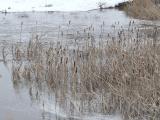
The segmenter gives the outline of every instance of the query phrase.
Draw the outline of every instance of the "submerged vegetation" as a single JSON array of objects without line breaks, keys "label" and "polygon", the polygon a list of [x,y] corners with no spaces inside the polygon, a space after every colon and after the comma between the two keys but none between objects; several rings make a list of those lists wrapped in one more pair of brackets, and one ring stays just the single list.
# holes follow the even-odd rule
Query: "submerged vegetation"
[{"label": "submerged vegetation", "polygon": [[[0,45],[0,51],[2,51],[0,55],[0,61],[4,63],[7,67],[9,63],[9,70],[11,70],[13,87],[17,92],[21,92],[22,88],[26,88],[27,91],[32,102],[40,104],[40,108],[45,112],[54,113],[57,119],[63,118],[65,120],[69,119],[78,120],[84,119],[89,120],[92,118],[87,118],[94,115],[101,118],[112,115],[118,115],[120,120],[159,120],[160,116],[160,35],[160,26],[154,24],[150,21],[138,21],[130,20],[128,24],[123,25],[118,21],[112,24],[110,28],[104,23],[100,23],[99,16],[95,15],[94,17],[99,23],[95,25],[97,28],[92,24],[88,26],[91,22],[86,22],[87,25],[79,26],[71,20],[66,23],[61,25],[58,22],[58,30],[54,30],[47,26],[44,34],[41,34],[42,27],[38,28],[40,24],[36,24],[36,31],[31,33],[32,35],[29,41],[24,41],[22,36],[23,30],[25,27],[22,21],[20,25],[20,37],[19,42],[15,41],[9,42],[4,40]],[[126,2],[115,7],[121,8],[126,10],[127,14],[136,18],[156,20],[160,18],[159,8],[150,0],[135,0],[132,2]],[[100,10],[105,9],[105,3],[98,3]],[[26,19],[30,17],[28,14],[20,15],[17,17]],[[46,7],[52,7],[52,5],[46,3]],[[77,13],[70,13],[75,14],[75,18],[78,18]],[[63,21],[67,20],[63,14]],[[85,15],[85,19],[91,18]],[[143,22],[137,25],[136,22]],[[57,118],[57,112],[58,112],[59,117]],[[73,23],[77,26],[72,26]],[[53,24],[54,29],[57,29]]]},{"label": "submerged vegetation", "polygon": [[[70,117],[82,116],[84,115],[100,113],[104,115],[110,115],[120,113],[124,120],[135,120],[139,119],[144,120],[157,120],[160,116],[159,108],[160,104],[160,82],[159,78],[160,72],[160,56],[159,33],[160,31],[158,27],[151,28],[153,27],[138,28],[134,27],[132,20],[129,24],[128,29],[121,28],[116,34],[109,34],[98,42],[94,40],[94,36],[91,32],[86,35],[84,43],[80,44],[82,39],[74,42],[77,44],[74,48],[70,48],[59,42],[57,44],[46,41],[41,41],[40,36],[36,35],[27,43],[18,43],[12,46],[12,67],[13,81],[15,88],[24,83],[29,87],[29,92],[32,100],[42,101],[39,99],[45,94],[49,96],[54,95],[56,100],[56,104],[65,109]],[[45,103],[43,100],[42,105],[45,109]],[[91,25],[89,30],[93,29]]]}]

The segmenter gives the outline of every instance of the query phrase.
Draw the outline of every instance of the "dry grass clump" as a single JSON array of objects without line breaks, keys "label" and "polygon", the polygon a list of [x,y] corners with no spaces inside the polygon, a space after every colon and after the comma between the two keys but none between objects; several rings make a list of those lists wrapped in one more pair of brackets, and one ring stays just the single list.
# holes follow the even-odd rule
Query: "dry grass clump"
[{"label": "dry grass clump", "polygon": [[[38,100],[41,95],[40,92],[46,92],[47,88],[50,92],[46,94],[54,93],[58,105],[66,110],[70,116],[79,115],[85,115],[90,113],[113,114],[117,112],[120,112],[125,120],[158,120],[160,117],[160,48],[158,33],[158,29],[154,28],[151,33],[154,35],[146,36],[139,30],[130,30],[126,31],[122,30],[118,32],[118,36],[108,37],[106,42],[102,41],[98,46],[89,46],[89,40],[85,49],[76,48],[74,49],[70,49],[60,44],[59,45],[47,44],[39,41],[38,36],[33,40],[28,43],[26,48],[16,48],[12,55],[16,57],[13,63],[13,81],[18,80],[22,82],[25,81],[30,88],[29,92],[32,97],[35,96]],[[44,102],[42,106],[46,106]]]},{"label": "dry grass clump", "polygon": [[127,7],[125,10],[126,10],[127,14],[136,18],[142,19],[155,20],[160,19],[160,8],[154,4],[152,0],[133,0]]}]

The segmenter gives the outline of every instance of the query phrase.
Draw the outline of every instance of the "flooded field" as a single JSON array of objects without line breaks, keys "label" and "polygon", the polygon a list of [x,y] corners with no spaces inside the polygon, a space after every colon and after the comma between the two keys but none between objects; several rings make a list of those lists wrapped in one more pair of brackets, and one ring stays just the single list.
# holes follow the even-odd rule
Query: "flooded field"
[{"label": "flooded field", "polygon": [[[128,17],[121,11],[120,11],[114,9],[101,11],[96,10],[85,12],[52,12],[18,13],[0,14],[0,87],[0,120],[86,120],[128,120],[135,119],[149,120],[153,115],[155,118],[159,118],[158,106],[151,106],[155,102],[159,101],[159,94],[156,94],[155,88],[159,90],[159,87],[152,84],[153,70],[150,71],[154,65],[154,68],[159,70],[159,64],[158,60],[152,61],[155,52],[158,57],[160,31],[159,30],[160,26],[159,21],[148,21],[136,20]],[[144,84],[139,81],[132,81],[132,79],[142,79],[144,72],[148,73],[147,79]],[[141,62],[143,62],[143,67],[149,66],[148,71],[140,70]],[[152,100],[145,95],[146,92],[151,96],[155,95],[156,97]],[[148,53],[147,61],[143,61],[143,57]],[[158,84],[159,83],[158,78],[154,78]],[[144,85],[148,88],[147,90],[142,86]],[[151,48],[147,51],[145,48]],[[152,62],[155,63],[152,67]],[[130,68],[127,66],[133,66]],[[134,68],[133,72],[131,68]],[[147,111],[145,110],[151,108]]]},{"label": "flooded field", "polygon": [[53,12],[49,13],[43,12],[36,13],[38,12],[32,13],[10,13],[5,16],[4,14],[0,14],[0,36],[1,40],[13,41],[17,41],[17,39],[20,39],[20,32],[22,41],[27,41],[29,37],[30,38],[32,34],[36,32],[41,34],[49,40],[56,41],[61,38],[58,37],[63,33],[60,32],[64,32],[64,34],[68,34],[70,40],[73,36],[72,35],[78,32],[83,32],[85,28],[86,29],[92,26],[94,29],[94,33],[98,38],[98,36],[101,32],[101,27],[104,23],[105,27],[103,29],[105,33],[110,32],[110,29],[113,28],[115,23],[119,24],[119,26],[124,26],[128,25],[130,20],[123,12],[116,10],[107,10],[103,11],[93,10],[95,11],[81,12]]}]

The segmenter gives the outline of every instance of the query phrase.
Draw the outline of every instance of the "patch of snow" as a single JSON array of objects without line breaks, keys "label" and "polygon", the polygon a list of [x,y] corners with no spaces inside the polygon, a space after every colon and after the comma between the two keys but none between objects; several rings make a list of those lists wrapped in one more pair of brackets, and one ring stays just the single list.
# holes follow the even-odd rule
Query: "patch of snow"
[{"label": "patch of snow", "polygon": [[81,119],[86,120],[122,120],[122,117],[121,116],[117,114],[113,115],[104,115],[98,114],[90,115],[86,115],[82,116],[84,115],[78,116],[68,116],[60,107],[56,105],[51,103],[48,103],[46,104],[42,107],[40,108],[44,110],[43,111],[50,113],[57,116],[61,118],[68,118],[66,119],[71,118],[77,120],[83,120]]},{"label": "patch of snow", "polygon": [[0,0],[0,11],[6,11],[4,10],[11,12],[16,12],[33,11],[85,11],[95,9],[99,8],[98,7],[98,3],[105,3],[105,7],[109,7],[112,6],[112,7],[119,3],[124,2],[129,0]]},{"label": "patch of snow", "polygon": [[[76,111],[73,112],[75,112],[75,116],[67,115],[69,114],[65,113],[69,111],[66,111],[57,104],[56,105],[55,99],[54,97],[50,97],[50,98],[49,100],[46,94],[41,95],[44,96],[41,99],[43,102],[40,107],[40,109],[41,109],[46,112],[56,116],[60,118],[65,118],[63,119],[67,118],[65,119],[71,118],[75,120],[122,120],[122,118],[120,114],[107,115],[103,115],[98,113],[89,113],[84,115],[76,115]],[[79,110],[78,113],[79,114]]]}]

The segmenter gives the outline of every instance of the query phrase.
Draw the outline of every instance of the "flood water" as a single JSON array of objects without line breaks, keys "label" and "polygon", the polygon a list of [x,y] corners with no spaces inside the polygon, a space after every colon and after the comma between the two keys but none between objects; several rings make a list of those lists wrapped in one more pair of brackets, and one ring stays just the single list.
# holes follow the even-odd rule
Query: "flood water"
[{"label": "flood water", "polygon": [[95,11],[81,12],[58,12],[48,13],[42,12],[36,13],[10,13],[5,16],[4,14],[0,14],[0,38],[1,40],[10,41],[16,41],[20,40],[20,36],[23,42],[24,41],[28,40],[29,37],[30,39],[31,34],[36,32],[41,34],[45,37],[47,37],[47,40],[52,40],[54,41],[58,39],[58,36],[62,30],[64,33],[68,31],[70,34],[75,33],[78,31],[80,32],[89,27],[92,26],[94,27],[94,33],[98,36],[100,33],[101,25],[104,24],[105,26],[105,32],[109,32],[112,27],[110,27],[116,23],[120,25],[118,26],[124,26],[128,25],[130,20],[123,12],[116,10],[107,10],[103,11],[93,10]]},{"label": "flood water", "polygon": [[[0,46],[12,44],[16,42],[24,42],[29,41],[33,34],[38,34],[42,37],[42,41],[47,41],[45,42],[51,41],[54,43],[61,42],[65,45],[74,47],[73,41],[75,40],[74,34],[83,33],[84,30],[88,30],[91,25],[93,29],[92,32],[94,33],[95,39],[98,39],[102,31],[104,35],[106,35],[111,32],[114,33],[114,27],[118,28],[127,27],[129,23],[132,19],[128,17],[121,11],[116,10],[112,9],[113,10],[109,10],[99,11],[98,10],[83,12],[58,12],[48,13],[42,12],[36,13],[38,12],[32,13],[9,13],[6,15],[0,13]],[[100,114],[82,115],[76,117],[68,115],[66,110],[57,105],[54,97],[54,93],[50,94],[46,88],[42,88],[45,92],[41,92],[40,98],[36,99],[36,96],[32,96],[30,92],[30,86],[35,85],[29,83],[13,84],[12,77],[12,73],[11,71],[12,65],[10,60],[8,60],[5,64],[2,60],[0,63],[0,120],[78,120],[76,119],[83,120],[121,120],[120,114],[112,115],[107,115],[105,116]],[[134,20],[136,25],[137,25],[142,21]],[[2,59],[2,53],[0,59]]]}]

